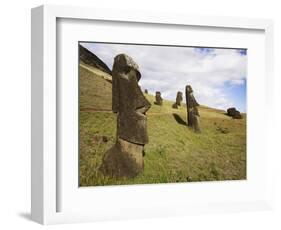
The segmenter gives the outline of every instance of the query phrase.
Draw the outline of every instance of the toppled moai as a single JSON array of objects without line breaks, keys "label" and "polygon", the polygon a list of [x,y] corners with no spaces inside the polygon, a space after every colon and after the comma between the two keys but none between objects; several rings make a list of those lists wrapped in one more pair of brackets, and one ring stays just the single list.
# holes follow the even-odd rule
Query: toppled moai
[{"label": "toppled moai", "polygon": [[234,119],[242,119],[242,117],[241,113],[237,110],[236,109],[235,107],[230,107],[232,108],[228,108],[227,111],[227,115],[232,117]]},{"label": "toppled moai", "polygon": [[125,54],[120,54],[115,57],[112,73],[113,80],[112,83],[112,109],[114,113],[117,113],[117,136],[115,145],[106,152],[103,158],[100,169],[104,175],[118,178],[127,177],[127,178],[135,176],[143,170],[144,166],[143,160],[144,150],[144,146],[148,143],[147,124],[147,120],[146,113],[152,105],[149,102],[144,96],[138,83],[141,77],[138,65],[134,61],[133,59]]},{"label": "toppled moai", "polygon": [[176,102],[172,105],[173,108],[178,109],[179,106],[181,106],[181,103],[183,99],[182,92],[178,91],[177,94],[176,98]]},{"label": "toppled moai", "polygon": [[161,96],[161,92],[160,91],[156,91],[155,100],[157,100],[153,103],[156,105],[162,105],[163,104],[163,100]]},{"label": "toppled moai", "polygon": [[200,127],[199,112],[197,107],[199,106],[199,105],[195,98],[193,94],[193,90],[191,86],[189,85],[187,85],[185,89],[186,97],[187,116],[187,125],[192,128],[193,128],[194,131],[200,133],[201,131]]},{"label": "toppled moai", "polygon": [[144,92],[146,94],[148,94],[148,90],[146,88]]}]

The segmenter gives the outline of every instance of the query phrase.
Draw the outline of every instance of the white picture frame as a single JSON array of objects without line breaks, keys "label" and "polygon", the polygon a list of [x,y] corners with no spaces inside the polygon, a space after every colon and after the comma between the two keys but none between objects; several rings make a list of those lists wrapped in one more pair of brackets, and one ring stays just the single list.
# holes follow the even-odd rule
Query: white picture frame
[{"label": "white picture frame", "polygon": [[[270,149],[271,130],[273,126],[269,116],[262,111],[258,119],[253,119],[251,128],[263,119],[264,123],[263,134],[255,138],[265,141],[262,143],[258,143],[255,150],[261,155],[260,160],[265,164],[255,165],[253,173],[262,170],[262,179],[250,190],[244,189],[245,182],[232,183],[228,189],[235,189],[239,187],[240,191],[251,192],[262,187],[262,192],[258,193],[253,199],[249,199],[250,195],[244,197],[240,196],[232,199],[218,199],[206,198],[200,203],[195,198],[200,195],[195,191],[209,189],[213,195],[219,189],[223,189],[225,185],[217,182],[216,189],[209,184],[205,186],[198,183],[190,186],[197,188],[189,194],[186,186],[182,184],[153,185],[139,185],[132,190],[132,186],[111,188],[107,190],[101,187],[97,190],[89,190],[85,193],[98,195],[99,200],[105,199],[104,191],[107,195],[117,194],[124,198],[128,197],[127,204],[122,207],[114,207],[108,203],[103,209],[101,201],[94,209],[88,208],[84,210],[85,202],[75,211],[78,201],[68,204],[74,211],[62,210],[58,207],[62,196],[67,196],[67,190],[62,193],[58,193],[61,181],[58,176],[60,169],[60,159],[57,155],[58,148],[57,137],[58,116],[57,99],[60,89],[57,84],[58,67],[57,62],[57,43],[58,21],[62,19],[103,21],[109,24],[113,22],[147,24],[155,26],[183,27],[188,26],[204,28],[219,28],[223,30],[241,29],[247,31],[257,30],[263,32],[264,39],[263,66],[261,76],[257,81],[257,87],[263,87],[262,96],[267,109],[273,108],[274,102],[271,88],[274,83],[273,70],[273,24],[272,20],[223,17],[197,16],[167,14],[156,12],[147,12],[125,11],[59,6],[45,5],[32,9],[32,148],[31,193],[32,200],[31,207],[32,219],[42,224],[51,224],[116,219],[155,217],[192,214],[197,213],[255,210],[263,210],[272,208],[272,180],[271,155],[274,150]],[[182,197],[184,190],[188,196],[194,196],[195,203],[184,202],[180,203],[176,200],[171,200],[166,204],[160,205],[161,200],[157,203],[151,203],[152,206],[142,206],[138,203],[133,207],[130,201],[130,196],[140,190],[143,195],[142,201],[151,194],[161,197],[166,190]],[[65,199],[70,203],[72,197]],[[69,180],[76,180],[71,176]]]}]

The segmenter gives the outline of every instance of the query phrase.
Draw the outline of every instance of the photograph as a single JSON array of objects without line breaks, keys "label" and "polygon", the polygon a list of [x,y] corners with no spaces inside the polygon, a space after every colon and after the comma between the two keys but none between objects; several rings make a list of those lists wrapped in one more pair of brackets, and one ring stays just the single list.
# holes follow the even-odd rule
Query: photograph
[{"label": "photograph", "polygon": [[78,132],[79,146],[79,186],[133,185],[140,184],[179,183],[242,180],[247,180],[247,48],[221,47],[148,44],[112,43],[90,41],[79,41],[77,45],[79,101],[79,128]]}]

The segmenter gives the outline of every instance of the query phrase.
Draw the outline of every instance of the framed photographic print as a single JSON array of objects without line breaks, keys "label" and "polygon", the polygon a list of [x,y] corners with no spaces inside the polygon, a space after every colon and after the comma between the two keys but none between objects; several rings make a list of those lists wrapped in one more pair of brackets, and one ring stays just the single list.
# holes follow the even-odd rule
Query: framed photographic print
[{"label": "framed photographic print", "polygon": [[168,216],[212,212],[259,210],[271,208],[271,160],[270,139],[272,125],[268,113],[274,102],[271,89],[273,82],[273,43],[272,39],[273,25],[270,20],[221,17],[205,17],[165,14],[153,12],[131,12],[56,6],[42,6],[32,9],[32,219],[43,224],[116,219]]}]

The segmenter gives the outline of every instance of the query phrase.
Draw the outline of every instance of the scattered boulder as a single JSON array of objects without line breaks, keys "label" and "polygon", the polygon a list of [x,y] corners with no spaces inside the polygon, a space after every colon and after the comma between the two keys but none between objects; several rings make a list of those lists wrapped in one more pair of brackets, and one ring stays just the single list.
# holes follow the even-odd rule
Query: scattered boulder
[{"label": "scattered boulder", "polygon": [[112,177],[120,178],[121,177],[133,177],[143,170],[143,159],[144,145],[148,143],[147,123],[146,113],[152,105],[149,102],[144,96],[138,83],[141,77],[138,65],[133,60],[133,59],[125,54],[120,54],[115,57],[112,73],[113,78],[112,85],[112,109],[114,113],[117,113],[117,136],[115,145],[108,150],[104,155],[100,169],[103,174]]},{"label": "scattered boulder", "polygon": [[199,112],[197,107],[199,106],[193,94],[193,90],[191,86],[189,85],[187,85],[185,89],[186,97],[187,116],[187,125],[192,128],[195,132],[200,133],[201,131],[200,127]]},{"label": "scattered boulder", "polygon": [[234,119],[242,119],[242,117],[241,113],[237,110],[236,109],[235,107],[230,107],[232,108],[228,108],[227,111],[227,115],[232,117]]},{"label": "scattered boulder", "polygon": [[160,91],[156,91],[155,100],[157,100],[153,103],[156,105],[162,105],[163,104],[163,100],[161,96],[161,92]]}]

